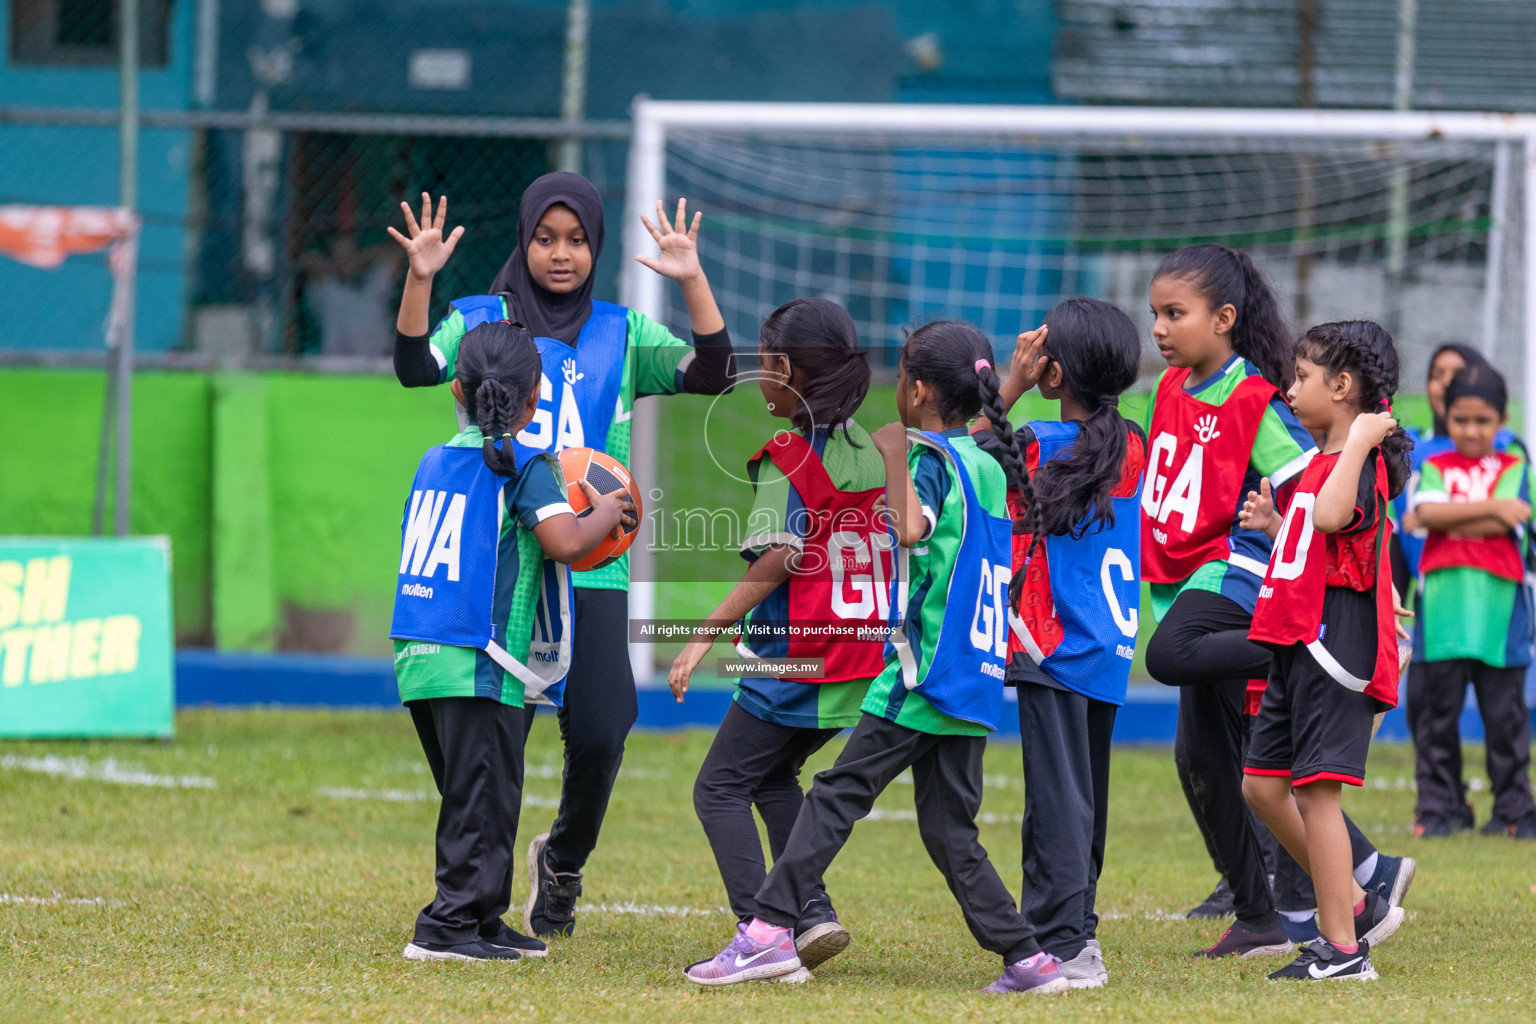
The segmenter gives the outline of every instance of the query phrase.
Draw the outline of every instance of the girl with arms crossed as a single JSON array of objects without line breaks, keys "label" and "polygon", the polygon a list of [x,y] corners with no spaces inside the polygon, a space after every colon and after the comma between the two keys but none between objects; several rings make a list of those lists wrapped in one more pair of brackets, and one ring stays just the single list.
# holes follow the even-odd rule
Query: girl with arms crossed
[{"label": "girl with arms crossed", "polygon": [[1416,748],[1416,836],[1448,836],[1466,808],[1459,727],[1468,678],[1472,683],[1485,730],[1487,767],[1494,804],[1484,832],[1536,840],[1536,807],[1530,787],[1530,715],[1524,699],[1525,676],[1531,660],[1533,622],[1531,588],[1526,584],[1531,506],[1529,473],[1521,446],[1500,450],[1498,440],[1507,422],[1507,389],[1501,375],[1480,362],[1460,369],[1443,393],[1444,417],[1453,447],[1421,461],[1413,494],[1412,517],[1428,531],[1424,541],[1415,652],[1421,660],[1409,669],[1410,723]]}]

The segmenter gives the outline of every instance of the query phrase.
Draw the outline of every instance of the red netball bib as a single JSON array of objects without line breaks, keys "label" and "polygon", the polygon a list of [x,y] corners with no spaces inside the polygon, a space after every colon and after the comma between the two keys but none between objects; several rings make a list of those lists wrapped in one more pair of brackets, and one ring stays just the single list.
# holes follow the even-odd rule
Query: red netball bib
[{"label": "red netball bib", "polygon": [[788,581],[788,659],[823,659],[824,675],[808,682],[836,682],[873,677],[882,670],[890,606],[890,587],[894,571],[894,542],[878,509],[885,488],[846,492],[835,487],[814,448],[799,434],[784,431],[767,444],[752,459],[770,458],[796,489],[804,506],[805,522],[799,566]]},{"label": "red netball bib", "polygon": [[1278,391],[1259,375],[1246,378],[1221,405],[1213,405],[1188,394],[1183,387],[1189,373],[1187,367],[1167,370],[1159,382],[1149,436],[1145,485],[1142,492],[1142,578],[1151,583],[1181,582],[1207,562],[1228,558],[1231,550],[1228,542],[1253,446],[1264,412]]},{"label": "red netball bib", "polygon": [[[1426,573],[1440,569],[1466,567],[1480,569],[1497,577],[1519,583],[1524,579],[1524,567],[1519,546],[1512,532],[1496,536],[1473,537],[1443,532],[1430,532],[1425,540],[1421,557],[1421,571]],[[1445,484],[1447,500],[1451,502],[1478,502],[1490,500],[1503,473],[1520,460],[1506,452],[1499,452],[1475,459],[1451,451],[1430,457],[1426,462],[1438,470]]]},{"label": "red netball bib", "polygon": [[[1279,645],[1304,644],[1320,666],[1342,685],[1396,706],[1399,675],[1388,546],[1392,522],[1383,514],[1389,500],[1386,469],[1382,458],[1376,458],[1377,526],[1349,534],[1326,534],[1314,529],[1313,514],[1318,494],[1340,457],[1337,453],[1316,455],[1301,475],[1273,547],[1269,565],[1256,605],[1249,640]],[[1346,670],[1324,646],[1319,637],[1326,587],[1337,586],[1374,594],[1376,613],[1376,657],[1372,677],[1363,680]]]}]

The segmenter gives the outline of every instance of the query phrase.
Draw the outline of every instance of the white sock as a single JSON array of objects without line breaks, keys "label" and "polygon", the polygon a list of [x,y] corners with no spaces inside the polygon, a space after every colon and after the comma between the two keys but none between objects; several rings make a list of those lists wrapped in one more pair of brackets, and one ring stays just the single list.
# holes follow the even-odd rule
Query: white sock
[{"label": "white sock", "polygon": [[1279,911],[1282,917],[1294,923],[1305,923],[1313,919],[1316,913],[1315,908],[1310,910],[1296,911]]},{"label": "white sock", "polygon": [[1378,852],[1373,851],[1362,863],[1354,868],[1353,875],[1356,882],[1363,887],[1367,885],[1373,875],[1378,864],[1379,856]]}]

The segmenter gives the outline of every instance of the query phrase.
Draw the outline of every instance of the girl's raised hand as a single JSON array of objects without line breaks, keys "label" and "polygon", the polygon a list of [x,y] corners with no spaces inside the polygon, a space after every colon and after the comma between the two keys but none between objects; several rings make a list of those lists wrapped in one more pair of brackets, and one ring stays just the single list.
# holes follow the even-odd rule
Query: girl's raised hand
[{"label": "girl's raised hand", "polygon": [[1350,426],[1349,434],[1350,438],[1359,438],[1361,442],[1373,447],[1379,444],[1396,430],[1398,422],[1390,412],[1376,412],[1358,415]]},{"label": "girl's raised hand", "polygon": [[657,257],[637,255],[636,260],[661,275],[682,283],[687,283],[703,275],[697,252],[697,239],[702,213],[695,213],[690,226],[687,220],[686,199],[679,199],[674,221],[669,224],[661,199],[656,202],[656,225],[642,214],[641,221],[657,243],[660,251]]},{"label": "girl's raised hand", "polygon": [[907,450],[907,434],[906,427],[898,422],[892,422],[880,427],[871,435],[871,439],[876,449],[882,453],[897,452],[904,456]]},{"label": "girl's raised hand", "polygon": [[1008,383],[1011,391],[1015,391],[1020,395],[1033,388],[1044,374],[1050,360],[1043,352],[1043,346],[1048,335],[1048,326],[1042,325],[1036,329],[1019,334],[1014,352],[1010,363]]},{"label": "girl's raised hand", "polygon": [[432,202],[429,194],[423,191],[420,222],[416,219],[409,204],[402,202],[409,238],[390,225],[387,232],[403,247],[407,256],[411,276],[423,280],[431,279],[446,263],[464,232],[464,226],[455,227],[445,240],[443,232],[446,216],[446,195],[440,197],[435,218],[432,211]]}]

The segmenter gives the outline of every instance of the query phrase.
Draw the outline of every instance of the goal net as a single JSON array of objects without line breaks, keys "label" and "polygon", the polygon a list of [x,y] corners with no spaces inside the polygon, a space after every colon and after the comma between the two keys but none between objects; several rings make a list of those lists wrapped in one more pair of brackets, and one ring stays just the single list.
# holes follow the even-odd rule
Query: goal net
[{"label": "goal net", "polygon": [[[1487,352],[1522,396],[1531,284],[1527,159],[1535,121],[1489,115],[1319,111],[1262,111],[673,103],[639,103],[629,171],[629,231],[659,197],[703,211],[702,261],[737,346],[751,346],[763,317],[790,298],[819,294],[845,305],[880,365],[894,368],[904,327],[938,316],[962,317],[982,328],[1005,359],[1018,332],[1036,325],[1055,302],[1078,294],[1108,299],[1129,312],[1143,326],[1145,374],[1164,367],[1151,343],[1147,291],[1156,262],[1182,245],[1209,240],[1246,250],[1275,285],[1294,327],[1349,317],[1377,319],[1392,329],[1403,361],[1403,390],[1421,391],[1428,352],[1444,340],[1464,341]],[[626,301],[681,331],[688,326],[680,295],[642,269],[626,279]],[[698,467],[693,459],[670,470],[664,453],[657,484],[675,491]],[[629,235],[630,250],[647,251],[644,234]]]}]

